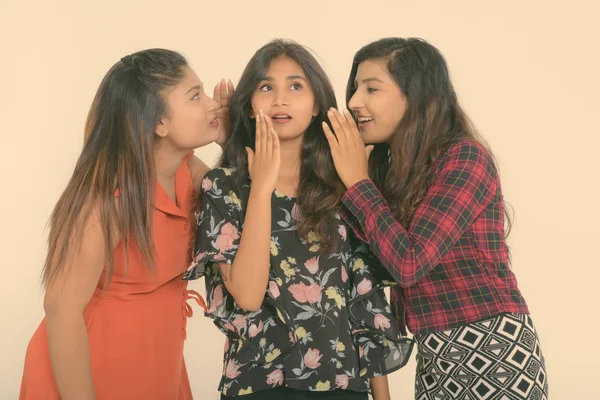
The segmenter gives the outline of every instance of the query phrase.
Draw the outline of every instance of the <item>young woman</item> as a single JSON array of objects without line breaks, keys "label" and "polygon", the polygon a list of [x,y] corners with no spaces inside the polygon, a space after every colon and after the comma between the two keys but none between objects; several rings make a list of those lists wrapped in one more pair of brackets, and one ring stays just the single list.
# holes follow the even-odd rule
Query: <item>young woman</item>
[{"label": "young woman", "polygon": [[[304,399],[367,399],[370,377],[384,375],[401,367],[407,359],[410,345],[390,321],[391,313],[383,292],[384,281],[373,274],[373,262],[365,248],[352,249],[350,235],[338,214],[343,186],[335,171],[321,125],[329,108],[336,104],[333,89],[322,68],[308,51],[294,42],[275,40],[258,50],[243,73],[231,105],[232,134],[225,149],[220,168],[210,171],[202,182],[201,209],[198,219],[195,259],[185,277],[192,280],[206,275],[208,313],[227,338],[224,359],[223,377],[219,387],[223,398],[276,399],[300,397]],[[377,400],[390,398],[385,380],[373,379],[373,394]]]},{"label": "young woman", "polygon": [[342,200],[346,207],[343,217],[370,247],[399,285],[392,292],[392,304],[399,322],[406,320],[409,329],[414,333],[418,346],[415,399],[461,398],[484,399],[546,399],[548,390],[544,359],[533,323],[509,265],[509,253],[505,240],[503,195],[494,159],[460,107],[443,57],[435,47],[420,39],[387,38],[371,43],[358,51],[354,59],[347,89],[347,103],[358,122],[358,128],[349,111],[343,114],[331,109],[329,116],[334,133],[324,124],[337,171],[347,190]]},{"label": "young woman", "polygon": [[49,248],[43,274],[46,291],[44,302],[46,317],[33,336],[27,350],[20,399],[105,400],[132,399],[192,399],[183,356],[186,319],[191,312],[185,301],[196,294],[188,292],[181,278],[191,259],[192,233],[196,225],[192,216],[194,191],[198,188],[208,167],[193,155],[193,149],[226,137],[217,114],[226,121],[229,98],[224,80],[215,89],[216,101],[205,95],[202,83],[180,54],[167,50],[153,49],[139,52],[123,58],[113,66],[102,81],[91,107],[86,125],[84,146],[72,176],[52,215]]}]

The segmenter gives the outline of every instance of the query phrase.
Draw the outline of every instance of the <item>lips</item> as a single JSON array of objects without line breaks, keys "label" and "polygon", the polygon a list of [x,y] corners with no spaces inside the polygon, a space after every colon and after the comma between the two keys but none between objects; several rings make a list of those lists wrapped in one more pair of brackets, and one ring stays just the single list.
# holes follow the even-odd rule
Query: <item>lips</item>
[{"label": "lips", "polygon": [[271,116],[271,120],[275,123],[280,124],[289,123],[292,119],[292,118],[289,114],[285,113],[278,113]]},{"label": "lips", "polygon": [[218,118],[215,117],[212,121],[211,119],[210,125],[211,127],[216,128],[220,125],[219,124]]},{"label": "lips", "polygon": [[358,126],[361,128],[363,128],[373,121],[374,119],[374,118],[369,116],[357,115],[356,118],[358,122]]}]

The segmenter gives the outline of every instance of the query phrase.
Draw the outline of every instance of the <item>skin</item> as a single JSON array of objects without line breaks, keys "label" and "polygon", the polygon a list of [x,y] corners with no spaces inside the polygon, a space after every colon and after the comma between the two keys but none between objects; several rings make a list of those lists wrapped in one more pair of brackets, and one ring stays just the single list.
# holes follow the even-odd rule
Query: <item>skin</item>
[{"label": "skin", "polygon": [[[92,379],[88,335],[83,316],[84,311],[91,299],[106,263],[106,248],[100,222],[99,208],[93,204],[87,204],[91,209],[87,220],[82,221],[80,249],[73,249],[66,255],[64,271],[49,283],[44,300],[50,357],[54,375],[60,395],[63,400],[92,400],[96,398]],[[168,113],[161,118],[155,130],[157,141],[155,152],[155,164],[158,181],[175,202],[175,173],[185,155],[194,149],[219,139],[226,139],[228,127],[219,125],[219,118],[228,119],[228,106],[234,87],[222,81],[215,88],[215,101],[204,93],[202,82],[191,69],[187,68],[184,77],[165,97]],[[199,189],[202,176],[208,171],[208,167],[196,157],[192,157],[189,162],[195,187]],[[111,251],[115,248],[121,238],[115,231]]]}]

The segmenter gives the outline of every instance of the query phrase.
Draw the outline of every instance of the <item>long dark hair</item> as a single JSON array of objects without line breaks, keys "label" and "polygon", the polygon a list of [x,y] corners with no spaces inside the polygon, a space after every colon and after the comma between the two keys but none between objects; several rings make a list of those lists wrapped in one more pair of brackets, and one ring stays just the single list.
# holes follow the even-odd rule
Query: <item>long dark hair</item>
[{"label": "long dark hair", "polygon": [[[111,277],[114,260],[112,250],[115,235],[122,236],[126,251],[133,240],[152,269],[154,250],[152,228],[152,210],[154,198],[155,166],[154,159],[155,127],[168,111],[164,99],[164,91],[178,83],[184,76],[187,63],[184,57],[173,51],[161,49],[149,49],[124,57],[111,68],[103,79],[92,103],[86,123],[84,145],[72,176],[54,209],[50,219],[49,247],[42,278],[45,286],[66,267],[65,260],[68,251],[78,248],[83,226],[93,209],[97,209],[106,245],[107,279]],[[118,189],[119,195],[114,197]]]},{"label": "long dark hair", "polygon": [[318,115],[312,120],[303,137],[303,144],[301,156],[300,181],[297,202],[300,218],[298,222],[298,234],[304,238],[311,230],[315,232],[320,242],[323,251],[328,251],[336,246],[335,240],[331,242],[330,237],[336,238],[329,229],[337,225],[334,214],[339,208],[339,203],[344,191],[344,186],[335,170],[328,143],[322,128],[322,122],[327,120],[327,109],[337,106],[333,88],[326,74],[313,55],[304,47],[290,40],[277,39],[268,43],[256,52],[244,70],[232,99],[230,110],[232,132],[220,162],[220,166],[236,167],[233,177],[237,186],[248,181],[246,146],[254,150],[255,136],[255,123],[250,117],[252,96],[266,74],[271,62],[279,57],[286,56],[298,63],[305,73],[314,93]]},{"label": "long dark hair", "polygon": [[[376,144],[369,160],[369,171],[370,175],[388,202],[390,207],[403,226],[408,227],[415,212],[425,195],[432,168],[441,155],[452,145],[467,139],[475,140],[490,150],[460,105],[450,78],[446,61],[439,50],[424,40],[417,38],[384,38],[369,44],[360,49],[354,57],[346,91],[346,100],[348,104],[356,90],[355,81],[359,64],[368,60],[381,60],[385,62],[390,75],[407,99],[407,109],[390,144]],[[508,225],[507,234],[510,230],[511,217],[505,208]],[[388,151],[392,154],[391,163]]]}]

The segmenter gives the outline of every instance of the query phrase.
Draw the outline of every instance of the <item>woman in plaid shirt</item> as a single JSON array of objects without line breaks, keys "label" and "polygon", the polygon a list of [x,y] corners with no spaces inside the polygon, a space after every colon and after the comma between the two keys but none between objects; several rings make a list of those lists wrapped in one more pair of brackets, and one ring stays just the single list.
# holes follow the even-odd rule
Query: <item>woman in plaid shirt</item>
[{"label": "woman in plaid shirt", "polygon": [[347,88],[347,103],[358,123],[358,128],[349,111],[330,110],[329,117],[334,132],[324,123],[336,168],[348,190],[343,198],[345,219],[363,241],[367,242],[398,285],[392,291],[392,302],[397,319],[414,333],[418,346],[415,399],[546,399],[548,390],[544,359],[526,303],[518,288],[516,279],[509,266],[509,252],[505,241],[503,196],[495,161],[459,104],[443,56],[435,47],[420,39],[386,38],[365,46],[355,55]]}]

